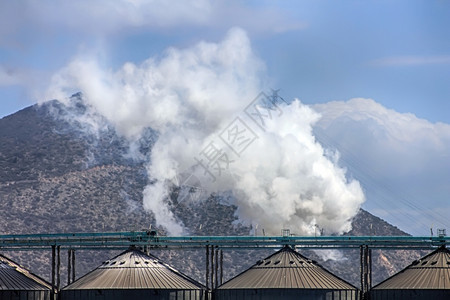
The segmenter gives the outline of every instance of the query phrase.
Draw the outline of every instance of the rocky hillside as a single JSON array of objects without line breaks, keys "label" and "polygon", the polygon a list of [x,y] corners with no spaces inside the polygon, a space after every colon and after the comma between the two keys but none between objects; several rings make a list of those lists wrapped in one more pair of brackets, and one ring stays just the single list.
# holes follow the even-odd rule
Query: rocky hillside
[{"label": "rocky hillside", "polygon": [[[42,106],[32,106],[0,120],[0,234],[67,232],[121,231],[139,230],[155,225],[153,215],[142,208],[142,191],[148,180],[144,166],[145,160],[133,159],[128,155],[129,147],[107,124],[101,128],[85,128],[75,116],[83,116],[85,109],[75,98],[72,107],[66,107],[56,102],[50,102]],[[172,202],[172,210],[194,235],[248,235],[251,228],[236,222],[235,212],[236,208],[217,196],[212,196],[201,203],[186,201],[180,203]],[[319,261],[327,268],[355,285],[359,286],[359,253],[345,250],[334,254],[308,251],[303,254]],[[400,251],[376,251],[374,255],[374,282],[379,282],[405,266],[418,257],[419,253]],[[153,253],[188,274],[202,281],[204,274],[204,253],[200,251],[170,251],[164,250]],[[406,235],[402,231],[365,211],[361,210],[354,220],[351,235]],[[272,250],[244,251],[225,252],[225,279],[230,278],[253,264],[259,259],[270,254]],[[3,253],[46,279],[50,278],[49,251],[35,252],[24,251]],[[118,253],[109,251],[79,251],[77,255],[77,275],[81,276],[108,258]],[[157,136],[150,129],[148,134],[134,149],[145,157]],[[329,256],[337,256],[339,260],[330,260]],[[67,118],[70,113],[76,118]],[[63,264],[63,286],[65,281]],[[66,260],[64,252],[62,262]]]}]

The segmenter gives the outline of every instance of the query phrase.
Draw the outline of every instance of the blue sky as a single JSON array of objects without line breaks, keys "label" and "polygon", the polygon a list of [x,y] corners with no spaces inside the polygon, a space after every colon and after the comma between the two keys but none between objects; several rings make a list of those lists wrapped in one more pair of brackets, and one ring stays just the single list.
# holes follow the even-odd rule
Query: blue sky
[{"label": "blue sky", "polygon": [[[292,1],[216,2],[198,1],[198,6],[210,6],[209,9],[192,8],[192,14],[182,18],[175,14],[171,16],[160,16],[160,22],[141,20],[135,24],[129,19],[117,21],[113,18],[133,18],[125,13],[109,16],[110,20],[99,19],[105,16],[96,10],[120,9],[125,10],[131,5],[123,1],[115,8],[108,8],[106,2],[98,1],[90,12],[87,4],[74,5],[67,1],[61,1],[56,5],[50,1],[21,1],[17,3],[1,2],[2,28],[0,35],[0,93],[1,99],[0,116],[4,116],[36,101],[40,90],[44,89],[50,76],[80,52],[103,48],[107,53],[106,63],[113,66],[129,61],[137,62],[160,53],[169,46],[183,47],[202,39],[212,41],[220,39],[231,26],[239,26],[248,31],[254,49],[265,62],[275,85],[280,87],[287,98],[297,97],[306,103],[326,102],[332,100],[344,100],[354,97],[368,97],[400,112],[410,112],[433,122],[439,121],[450,122],[449,105],[450,85],[446,82],[450,75],[450,15],[448,1]],[[156,3],[141,8],[153,10],[160,4]],[[196,15],[209,14],[203,18]]]},{"label": "blue sky", "polygon": [[[0,118],[44,99],[53,76],[75,59],[93,55],[105,69],[117,69],[127,62],[140,63],[149,58],[162,57],[169,47],[183,49],[202,41],[219,42],[231,27],[241,27],[247,34],[254,52],[265,65],[268,87],[280,88],[282,96],[287,99],[299,98],[304,104],[321,105],[315,108],[323,113],[325,121],[337,114],[330,109],[338,109],[353,98],[374,99],[370,101],[351,102],[358,108],[349,107],[331,121],[317,124],[335,141],[327,141],[342,152],[342,162],[349,170],[349,175],[365,181],[364,186],[368,194],[365,207],[410,232],[427,235],[431,226],[450,226],[442,215],[450,215],[449,161],[450,83],[450,1],[169,1],[120,0],[116,1],[30,1],[1,1],[0,6]],[[383,145],[387,158],[361,147],[368,139],[372,139],[369,144]],[[403,199],[396,209],[406,216],[400,222],[386,207],[395,199]],[[410,220],[421,210],[428,210],[427,217],[414,225]],[[376,168],[386,160],[392,164],[384,168]],[[396,177],[385,176],[394,170],[400,170]],[[363,128],[353,132],[348,123]],[[340,101],[341,105],[332,105],[333,101]],[[432,210],[441,211],[437,215]]]}]

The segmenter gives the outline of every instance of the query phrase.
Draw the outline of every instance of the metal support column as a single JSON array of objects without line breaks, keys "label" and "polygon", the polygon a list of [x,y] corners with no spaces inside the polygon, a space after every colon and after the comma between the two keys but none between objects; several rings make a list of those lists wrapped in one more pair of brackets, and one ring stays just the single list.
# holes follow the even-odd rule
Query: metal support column
[{"label": "metal support column", "polygon": [[54,245],[52,245],[52,249],[51,264],[51,277],[52,295],[52,299],[56,299],[55,290],[55,268],[56,246]]},{"label": "metal support column", "polygon": [[57,256],[56,277],[56,289],[59,293],[60,285],[60,267],[61,263],[60,258],[60,250],[61,246],[57,246],[56,248],[57,252]]},{"label": "metal support column", "polygon": [[368,262],[367,260],[368,268],[368,292],[371,289],[372,285],[372,249],[370,249],[367,245],[367,249],[368,253],[367,256]]},{"label": "metal support column", "polygon": [[364,250],[364,245],[361,245],[360,248],[360,290],[361,296],[360,294],[360,299],[364,300],[364,288],[365,284],[364,279],[364,254],[363,256]]},{"label": "metal support column", "polygon": [[221,248],[220,253],[220,285],[224,284],[223,283],[223,251]]},{"label": "metal support column", "polygon": [[206,284],[205,284],[208,291],[209,289],[209,245],[206,245],[206,273],[205,280]]},{"label": "metal support column", "polygon": [[214,281],[215,283],[214,288],[217,288],[218,286],[218,267],[219,263],[218,258],[219,251],[217,247],[216,246],[215,253],[215,281]]},{"label": "metal support column", "polygon": [[72,249],[69,249],[67,253],[68,260],[67,263],[67,284],[68,286],[71,282],[71,266],[72,260],[71,256],[72,254]]},{"label": "metal support column", "polygon": [[72,280],[70,281],[74,282],[75,280],[76,272],[75,261],[76,263],[75,255],[75,251],[76,250],[72,249]]},{"label": "metal support column", "polygon": [[361,245],[360,248],[360,258],[361,292],[361,299],[363,300],[368,299],[368,294],[370,287],[371,289],[372,271],[372,265],[371,258],[372,256],[371,249],[369,249],[368,245]]},{"label": "metal support column", "polygon": [[214,246],[211,246],[210,256],[211,268],[210,278],[211,284],[211,291],[214,287],[214,256]]}]

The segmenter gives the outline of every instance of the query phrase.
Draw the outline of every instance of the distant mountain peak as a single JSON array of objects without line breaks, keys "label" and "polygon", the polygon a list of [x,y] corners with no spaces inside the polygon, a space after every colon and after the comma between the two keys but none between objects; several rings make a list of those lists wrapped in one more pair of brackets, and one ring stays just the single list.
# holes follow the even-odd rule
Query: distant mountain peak
[{"label": "distant mountain peak", "polygon": [[352,229],[344,235],[357,236],[411,236],[409,234],[392,225],[380,218],[374,215],[363,209],[362,208],[354,218],[352,222]]}]

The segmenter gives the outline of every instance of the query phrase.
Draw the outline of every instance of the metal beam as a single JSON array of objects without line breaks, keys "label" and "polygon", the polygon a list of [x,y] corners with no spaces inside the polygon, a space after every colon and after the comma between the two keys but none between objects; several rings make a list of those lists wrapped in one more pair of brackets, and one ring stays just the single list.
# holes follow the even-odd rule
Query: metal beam
[{"label": "metal beam", "polygon": [[357,249],[362,245],[366,245],[373,249],[430,249],[450,243],[450,237],[444,236],[419,237],[409,236],[318,236],[314,237],[306,236],[155,236],[145,231],[140,232],[120,232],[76,233],[18,235],[0,235],[0,250],[8,250],[47,249],[55,244],[63,249],[78,249],[125,248],[131,246],[137,246],[162,249],[167,248],[173,249],[182,248],[203,248],[208,245],[223,249],[242,248],[264,248],[271,247],[278,248],[286,245],[295,246],[299,248],[333,249],[340,248],[353,248]]}]

